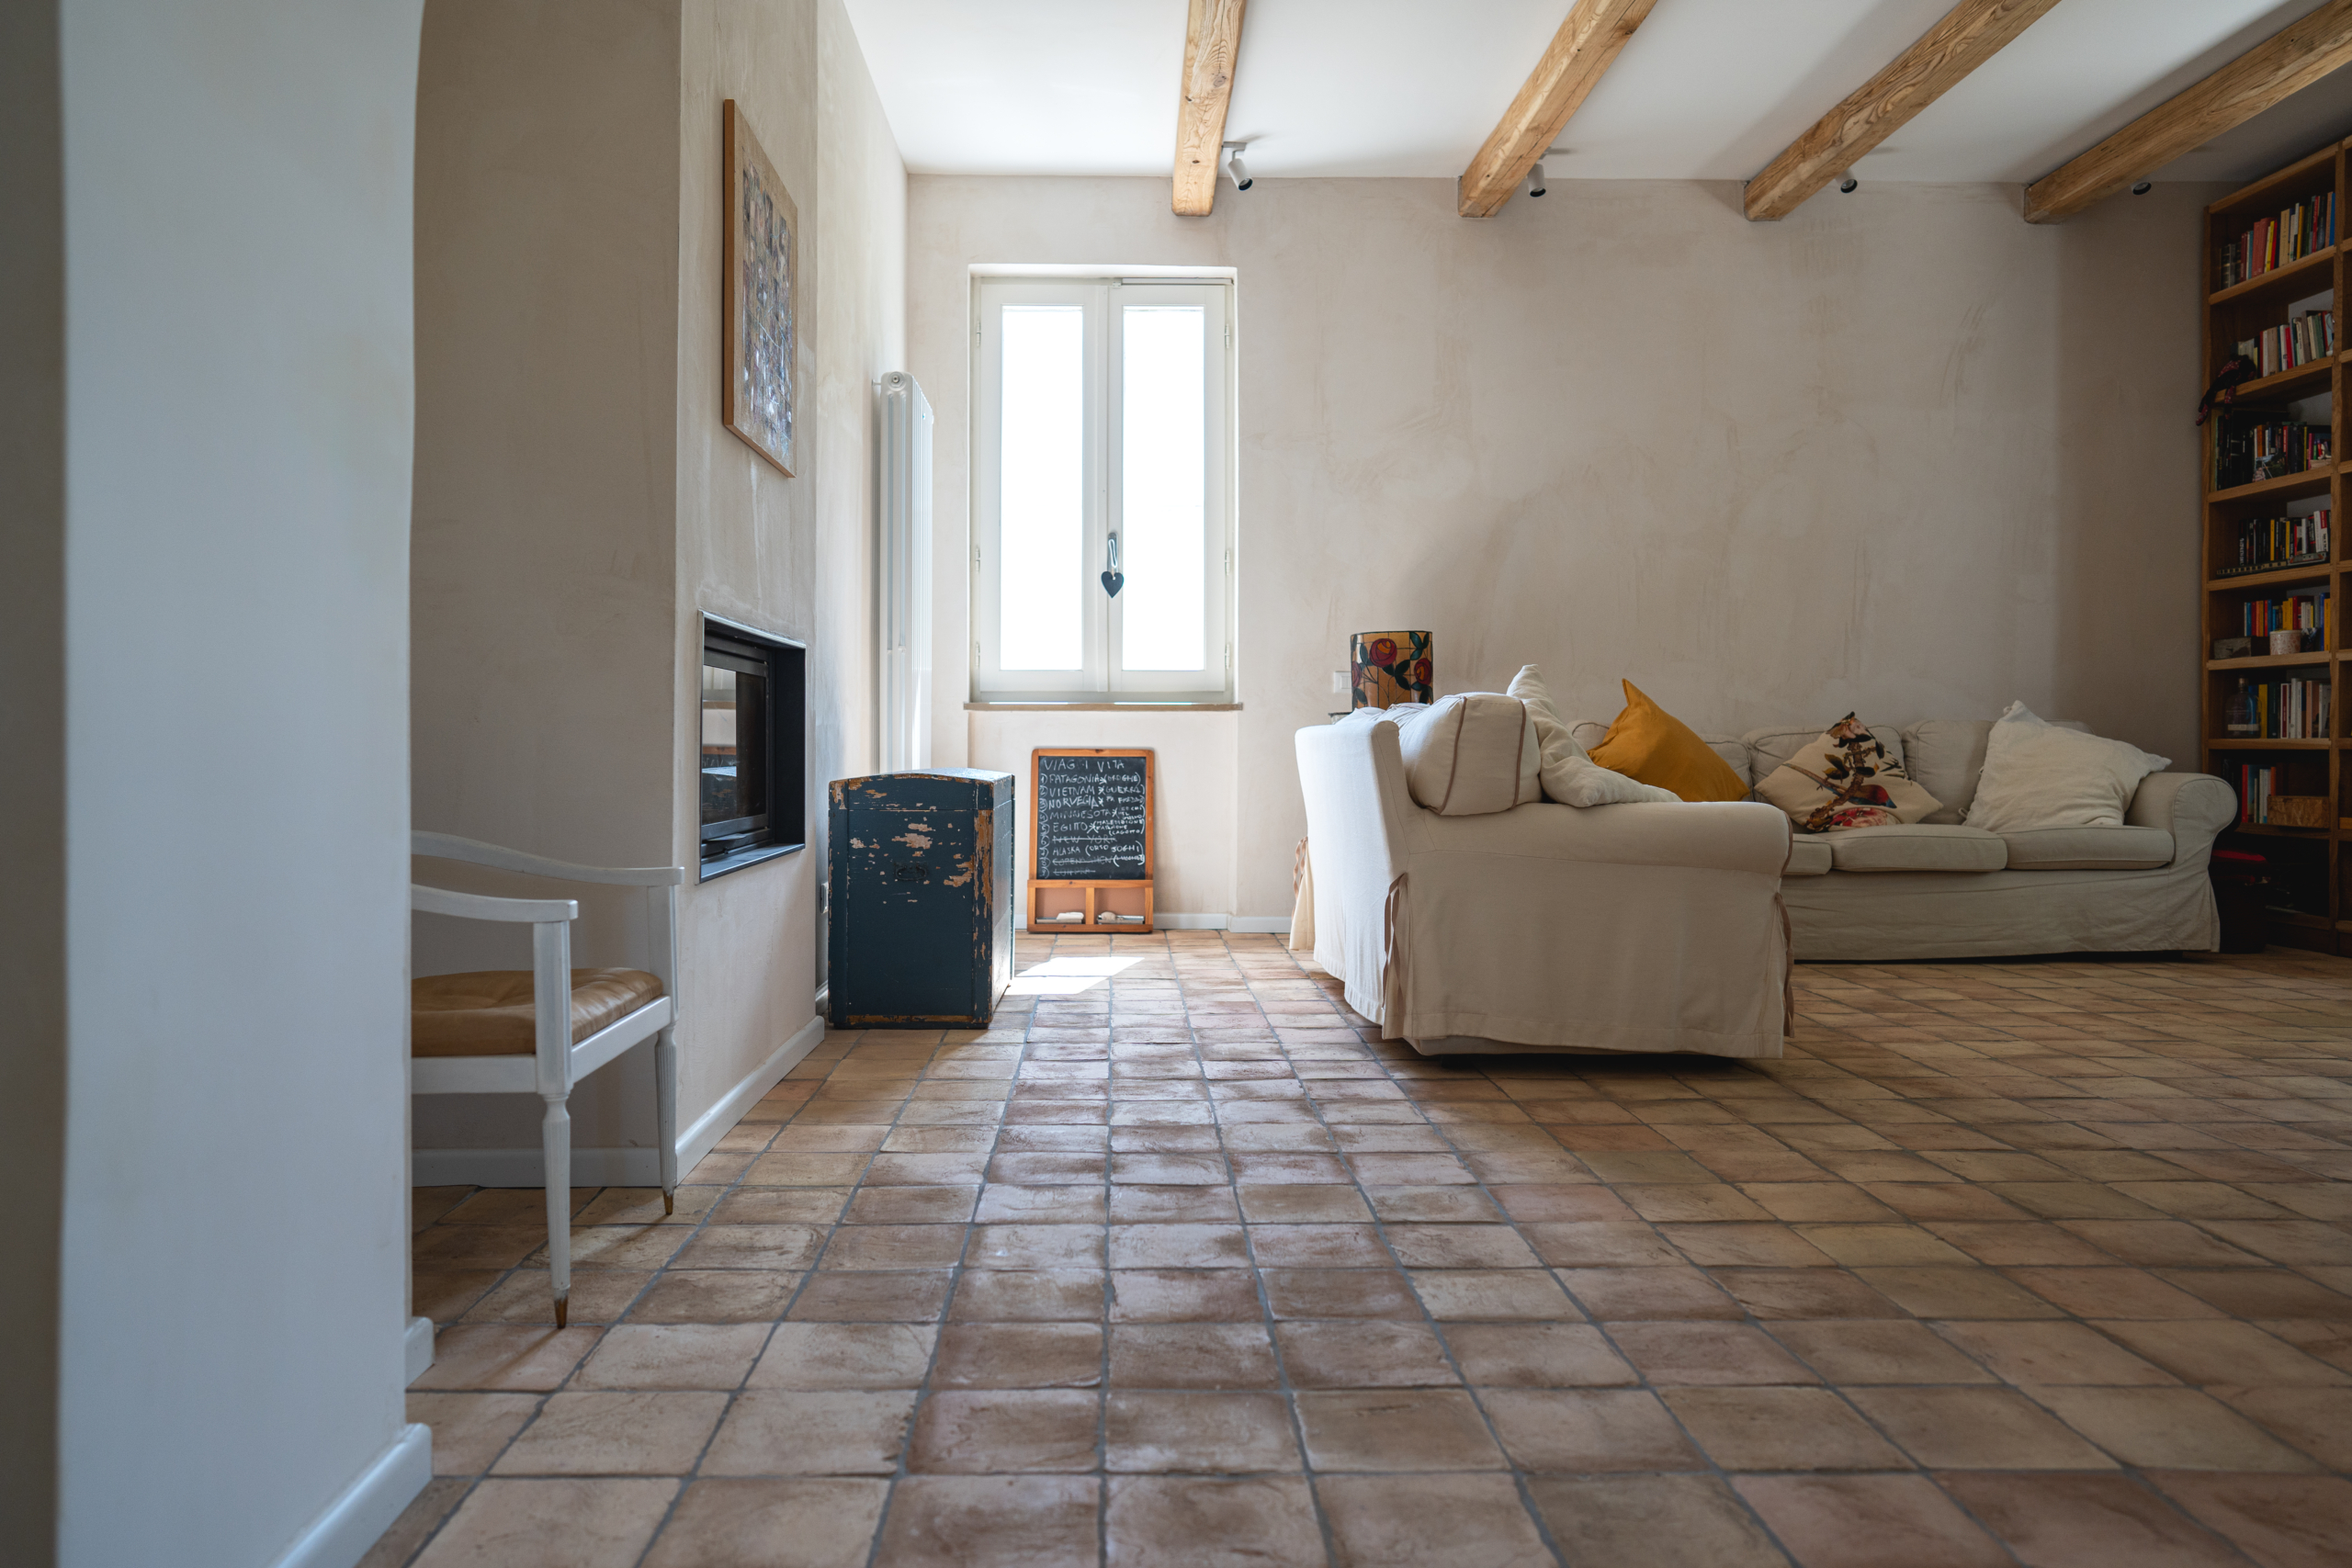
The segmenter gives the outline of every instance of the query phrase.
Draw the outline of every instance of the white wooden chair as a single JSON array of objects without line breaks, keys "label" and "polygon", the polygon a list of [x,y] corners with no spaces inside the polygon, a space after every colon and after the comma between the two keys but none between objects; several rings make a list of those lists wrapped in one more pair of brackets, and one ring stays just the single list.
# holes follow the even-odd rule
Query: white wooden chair
[{"label": "white wooden chair", "polygon": [[677,887],[685,878],[683,867],[612,869],[572,864],[449,835],[413,832],[412,853],[568,881],[644,887],[651,953],[646,970],[571,968],[569,925],[580,913],[576,900],[503,897],[412,885],[412,909],[464,919],[529,923],[534,927],[534,969],[421,976],[413,981],[411,1092],[424,1094],[537,1092],[546,1104],[542,1126],[552,1293],[559,1327],[568,1322],[571,1164],[569,1096],[578,1081],[647,1038],[654,1038],[659,1167],[665,1213],[673,1213],[676,1169],[675,923]]}]

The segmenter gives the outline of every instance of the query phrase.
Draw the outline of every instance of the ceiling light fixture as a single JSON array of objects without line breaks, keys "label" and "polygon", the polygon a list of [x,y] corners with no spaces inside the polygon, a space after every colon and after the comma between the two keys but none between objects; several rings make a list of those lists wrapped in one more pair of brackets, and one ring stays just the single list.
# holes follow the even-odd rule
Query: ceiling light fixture
[{"label": "ceiling light fixture", "polygon": [[1238,191],[1249,191],[1254,182],[1247,170],[1243,156],[1250,142],[1246,141],[1228,141],[1222,144],[1228,153],[1226,171]]},{"label": "ceiling light fixture", "polygon": [[1542,197],[1546,192],[1544,167],[1540,160],[1531,166],[1527,178],[1526,194],[1531,197]]},{"label": "ceiling light fixture", "polygon": [[1841,194],[1852,194],[1859,188],[1859,180],[1849,175],[1842,178],[1838,187]]}]

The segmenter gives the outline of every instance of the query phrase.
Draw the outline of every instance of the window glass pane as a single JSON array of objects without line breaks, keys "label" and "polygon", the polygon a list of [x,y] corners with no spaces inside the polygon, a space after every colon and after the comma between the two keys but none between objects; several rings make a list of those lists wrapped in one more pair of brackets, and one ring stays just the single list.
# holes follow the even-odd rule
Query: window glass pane
[{"label": "window glass pane", "polygon": [[1001,316],[1001,383],[1000,662],[1006,671],[1080,670],[1083,660],[1084,362],[1083,308],[1072,306],[1006,306]]},{"label": "window glass pane", "polygon": [[706,663],[701,673],[701,819],[704,824],[740,823],[748,828],[766,811],[766,750],[763,728],[766,682],[762,675]]},{"label": "window glass pane", "polygon": [[1132,671],[1192,671],[1204,668],[1205,310],[1200,306],[1145,305],[1123,310],[1123,566],[1128,579],[1123,592],[1122,666]]}]

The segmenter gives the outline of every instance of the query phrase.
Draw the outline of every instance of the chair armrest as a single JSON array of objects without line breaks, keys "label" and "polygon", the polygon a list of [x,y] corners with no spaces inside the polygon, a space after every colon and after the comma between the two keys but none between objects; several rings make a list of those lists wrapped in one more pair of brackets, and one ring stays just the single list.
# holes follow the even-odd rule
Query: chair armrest
[{"label": "chair armrest", "polygon": [[2143,780],[2126,813],[2127,825],[2162,829],[2171,833],[2177,848],[2172,864],[2204,863],[2215,837],[2238,818],[2237,793],[2224,780],[2203,773],[2165,772],[2151,774]]},{"label": "chair armrest", "polygon": [[1495,854],[1576,863],[1668,866],[1753,873],[1778,878],[1789,860],[1792,829],[1787,814],[1762,803],[1635,803],[1584,807],[1544,802],[1483,816],[1428,818],[1429,848],[1437,852]]},{"label": "chair armrest", "polygon": [[473,919],[532,923],[576,920],[579,911],[577,901],[563,899],[522,899],[454,891],[412,884],[411,907],[413,910]]},{"label": "chair armrest", "polygon": [[412,835],[413,855],[450,860],[558,879],[600,884],[645,886],[681,886],[685,879],[684,867],[606,868],[588,866],[530,854],[452,835],[415,830]]}]

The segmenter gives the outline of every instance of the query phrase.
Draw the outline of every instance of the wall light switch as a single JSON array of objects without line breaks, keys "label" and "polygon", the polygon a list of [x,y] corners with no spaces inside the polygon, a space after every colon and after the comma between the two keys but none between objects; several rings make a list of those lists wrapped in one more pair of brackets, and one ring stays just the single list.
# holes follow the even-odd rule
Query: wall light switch
[{"label": "wall light switch", "polygon": [[1350,671],[1346,670],[1336,670],[1331,672],[1331,692],[1335,694],[1341,694],[1350,692]]}]

